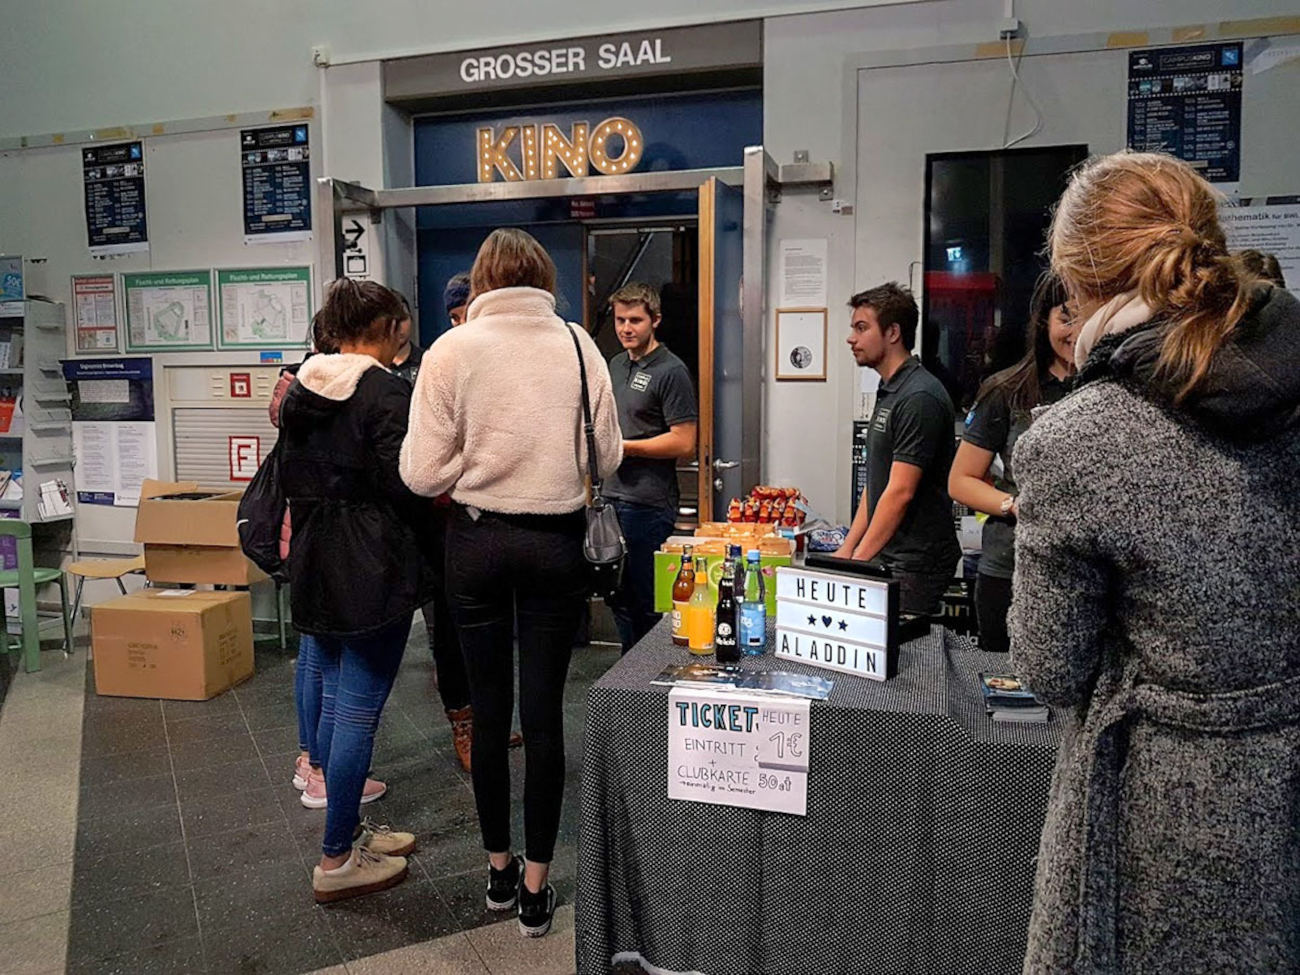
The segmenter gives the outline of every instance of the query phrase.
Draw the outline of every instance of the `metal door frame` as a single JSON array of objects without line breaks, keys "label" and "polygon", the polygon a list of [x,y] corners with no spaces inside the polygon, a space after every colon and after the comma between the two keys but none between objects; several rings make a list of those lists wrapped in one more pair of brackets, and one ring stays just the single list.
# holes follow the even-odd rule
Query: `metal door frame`
[{"label": "metal door frame", "polygon": [[356,183],[325,177],[317,180],[316,194],[318,278],[322,283],[342,274],[341,226],[344,213],[369,212],[372,223],[379,224],[383,210],[446,204],[699,190],[711,178],[741,188],[743,195],[742,371],[747,380],[742,384],[742,435],[741,480],[744,485],[757,485],[761,474],[764,340],[766,284],[765,277],[768,207],[778,201],[781,189],[796,186],[830,188],[834,175],[831,163],[802,163],[778,167],[761,145],[745,148],[743,166],[577,177],[543,180],[428,186],[375,190]]}]

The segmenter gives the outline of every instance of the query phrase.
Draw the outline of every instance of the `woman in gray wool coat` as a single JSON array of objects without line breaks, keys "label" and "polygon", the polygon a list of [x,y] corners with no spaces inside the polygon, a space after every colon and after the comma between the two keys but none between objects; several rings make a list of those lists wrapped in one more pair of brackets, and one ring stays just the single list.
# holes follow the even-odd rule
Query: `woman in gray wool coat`
[{"label": "woman in gray wool coat", "polygon": [[1079,389],[1044,415],[1021,439],[1013,457],[1020,488],[1011,635],[1013,667],[1063,715],[1064,733],[1040,849],[1025,973],[1100,972],[1295,972],[1300,968],[1300,304],[1290,293],[1247,275],[1227,254],[1213,190],[1185,164],[1163,155],[1122,153],[1090,162],[1075,175],[1059,204],[1051,232],[1052,267],[1066,284],[1082,327],[1078,340]]}]

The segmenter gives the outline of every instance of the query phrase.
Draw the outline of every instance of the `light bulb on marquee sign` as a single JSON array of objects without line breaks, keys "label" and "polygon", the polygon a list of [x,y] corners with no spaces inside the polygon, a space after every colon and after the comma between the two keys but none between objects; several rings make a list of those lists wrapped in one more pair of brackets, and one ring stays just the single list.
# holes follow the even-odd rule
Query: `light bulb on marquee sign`
[{"label": "light bulb on marquee sign", "polygon": [[[505,127],[498,135],[491,126],[477,129],[477,178],[479,182],[493,182],[498,172],[505,181],[517,181],[559,178],[561,164],[569,176],[587,176],[591,167],[606,176],[634,171],[644,153],[644,137],[638,126],[628,118],[615,116],[605,120],[592,129],[587,121],[574,123],[568,136],[554,123]],[[518,163],[510,152],[517,138],[519,142]]]}]

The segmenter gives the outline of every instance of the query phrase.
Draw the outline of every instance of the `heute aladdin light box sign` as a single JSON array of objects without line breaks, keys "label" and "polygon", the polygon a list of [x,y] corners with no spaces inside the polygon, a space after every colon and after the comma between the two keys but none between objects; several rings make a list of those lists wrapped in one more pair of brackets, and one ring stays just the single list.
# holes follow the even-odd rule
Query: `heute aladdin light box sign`
[{"label": "heute aladdin light box sign", "polygon": [[795,568],[777,569],[776,656],[876,680],[886,680],[896,675],[898,658],[898,585],[894,582]]}]

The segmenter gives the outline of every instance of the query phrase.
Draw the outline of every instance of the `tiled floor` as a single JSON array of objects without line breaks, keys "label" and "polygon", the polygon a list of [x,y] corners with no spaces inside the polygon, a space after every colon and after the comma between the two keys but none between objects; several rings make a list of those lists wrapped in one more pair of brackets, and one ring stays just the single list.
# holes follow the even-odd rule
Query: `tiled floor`
[{"label": "tiled floor", "polygon": [[[47,651],[41,674],[19,676],[0,716],[0,813],[22,829],[0,831],[0,862],[15,870],[0,869],[0,972],[40,973],[64,970],[75,973],[299,973],[322,969],[354,972],[573,972],[572,905],[577,856],[579,774],[586,688],[618,658],[616,647],[576,650],[566,702],[569,776],[553,879],[563,905],[554,934],[534,942],[482,907],[483,862],[471,789],[452,752],[450,730],[437,696],[423,627],[417,618],[410,647],[378,736],[373,768],[390,784],[390,795],[366,808],[370,815],[417,834],[419,845],[409,880],[394,890],[324,908],[311,901],[310,868],[317,860],[324,812],[304,809],[289,782],[298,742],[292,696],[292,654],[259,645],[255,678],[212,701],[194,704],[96,697],[81,652],[69,664]],[[516,799],[522,792],[523,755],[512,752]],[[27,736],[18,758],[6,732]]]}]

